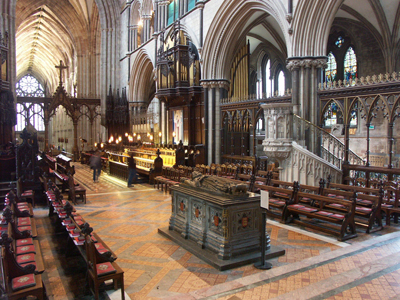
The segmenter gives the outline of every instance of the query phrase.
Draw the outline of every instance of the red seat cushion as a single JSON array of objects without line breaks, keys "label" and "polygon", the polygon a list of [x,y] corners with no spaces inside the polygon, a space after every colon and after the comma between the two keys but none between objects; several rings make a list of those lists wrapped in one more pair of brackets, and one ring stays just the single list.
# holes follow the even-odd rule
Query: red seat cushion
[{"label": "red seat cushion", "polygon": [[16,256],[30,253],[34,253],[35,255],[36,251],[34,245],[26,245],[24,246],[16,247],[16,255],[18,255]]},{"label": "red seat cushion", "polygon": [[317,212],[318,210],[314,208],[308,207],[302,207],[297,209],[299,209],[299,210],[307,212]]},{"label": "red seat cushion", "polygon": [[32,230],[31,226],[21,226],[17,228],[19,229],[17,230],[21,231],[25,231],[26,230],[31,231]]},{"label": "red seat cushion", "polygon": [[18,247],[28,245],[33,245],[33,241],[32,238],[27,238],[25,239],[20,239],[16,240],[16,246]]},{"label": "red seat cushion", "polygon": [[289,205],[289,207],[298,209],[299,208],[305,207],[303,206],[305,205],[295,204],[291,204],[293,205]]},{"label": "red seat cushion", "polygon": [[368,213],[372,211],[372,210],[371,208],[363,207],[356,207],[356,211],[365,212],[363,213]]},{"label": "red seat cushion", "polygon": [[315,213],[323,216],[329,216],[333,215],[333,213],[324,211],[319,211]]},{"label": "red seat cushion", "polygon": [[339,219],[344,219],[344,215],[337,214],[333,214],[333,215],[328,216],[334,218]]},{"label": "red seat cushion", "polygon": [[101,276],[109,274],[116,273],[116,269],[114,268],[110,262],[104,262],[106,263],[101,263],[96,265],[97,272],[98,276]]},{"label": "red seat cushion", "polygon": [[34,262],[35,260],[35,255],[32,253],[28,253],[30,254],[18,255],[16,258],[17,263],[21,264],[30,262]]},{"label": "red seat cushion", "polygon": [[333,203],[329,205],[331,206],[341,208],[345,208],[345,206],[341,204],[336,203]]},{"label": "red seat cushion", "polygon": [[15,291],[23,289],[34,286],[36,285],[35,276],[34,274],[28,274],[26,275],[20,276],[12,279],[11,286],[13,291]]},{"label": "red seat cushion", "polygon": [[31,225],[31,221],[30,217],[21,217],[17,219],[17,222],[18,226],[22,226]]}]

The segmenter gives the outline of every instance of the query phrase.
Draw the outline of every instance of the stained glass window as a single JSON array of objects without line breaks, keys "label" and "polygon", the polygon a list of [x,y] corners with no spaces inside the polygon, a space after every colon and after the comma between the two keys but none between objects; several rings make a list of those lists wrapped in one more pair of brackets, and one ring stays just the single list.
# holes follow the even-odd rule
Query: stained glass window
[{"label": "stained glass window", "polygon": [[[22,131],[28,123],[28,122],[34,126],[36,130],[40,131],[44,131],[43,112],[42,105],[37,104],[27,103],[17,103],[17,124],[15,127],[15,131]],[[29,74],[20,79],[20,80],[16,85],[16,90],[17,96],[22,97],[44,97],[45,95],[42,85],[38,82],[36,78]]]},{"label": "stained glass window", "polygon": [[326,82],[329,82],[336,81],[337,69],[337,65],[335,57],[331,51],[328,55],[328,58],[327,67],[325,70],[325,78]]},{"label": "stained glass window", "polygon": [[330,127],[333,125],[337,124],[337,118],[338,108],[336,103],[335,102],[331,102],[324,114],[324,118],[325,124],[324,122],[324,127]]},{"label": "stained glass window", "polygon": [[16,90],[17,96],[24,97],[43,97],[45,96],[43,87],[42,86],[38,81],[36,78],[29,74],[20,79],[20,80],[16,85]]},{"label": "stained glass window", "polygon": [[189,0],[188,3],[188,11],[189,11],[193,9],[194,9],[195,6],[197,1],[195,0]]},{"label": "stained glass window", "polygon": [[344,41],[344,40],[340,35],[335,43],[335,45],[339,48],[343,45]]},{"label": "stained glass window", "polygon": [[354,107],[351,111],[350,126],[351,127],[356,127],[357,125],[358,119],[357,115],[358,117],[358,103],[356,103]]},{"label": "stained glass window", "polygon": [[357,78],[357,61],[355,53],[353,48],[351,47],[349,47],[346,53],[344,60],[344,79],[348,81],[351,79],[354,80]]}]

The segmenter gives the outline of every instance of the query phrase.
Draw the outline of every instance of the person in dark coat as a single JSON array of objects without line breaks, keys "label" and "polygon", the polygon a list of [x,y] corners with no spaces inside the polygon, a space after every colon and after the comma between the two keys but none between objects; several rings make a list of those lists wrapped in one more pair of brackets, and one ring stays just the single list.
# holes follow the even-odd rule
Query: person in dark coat
[{"label": "person in dark coat", "polygon": [[133,154],[132,153],[128,159],[128,167],[129,171],[128,182],[127,186],[129,187],[133,187],[134,185],[132,184],[134,180],[136,183],[136,164],[135,160],[133,156]]},{"label": "person in dark coat", "polygon": [[101,167],[102,169],[101,160],[100,152],[98,151],[96,151],[91,157],[89,161],[89,166],[90,164],[91,169],[93,169],[93,181],[95,182],[99,182],[99,177],[101,173]]}]

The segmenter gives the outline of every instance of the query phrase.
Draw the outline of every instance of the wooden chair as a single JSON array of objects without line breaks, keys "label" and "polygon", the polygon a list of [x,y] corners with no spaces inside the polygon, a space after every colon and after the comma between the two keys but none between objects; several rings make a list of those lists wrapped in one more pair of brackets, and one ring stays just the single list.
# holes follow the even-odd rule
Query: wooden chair
[{"label": "wooden chair", "polygon": [[[114,262],[99,262],[97,259],[95,246],[90,235],[86,235],[85,240],[86,254],[88,271],[89,281],[89,286],[93,286],[93,292],[96,300],[100,299],[99,298],[99,288],[102,283],[109,280],[113,280],[113,285],[115,290],[119,289],[118,288],[118,280],[121,285],[121,296],[123,300],[125,299],[124,288],[124,281],[123,270]],[[108,273],[107,269],[113,270]]]}]

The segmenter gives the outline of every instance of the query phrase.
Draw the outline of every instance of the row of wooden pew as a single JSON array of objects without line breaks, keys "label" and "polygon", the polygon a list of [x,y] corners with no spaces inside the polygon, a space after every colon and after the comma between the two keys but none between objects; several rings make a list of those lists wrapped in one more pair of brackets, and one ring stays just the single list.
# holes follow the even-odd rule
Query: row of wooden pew
[{"label": "row of wooden pew", "polygon": [[351,186],[340,184],[329,183],[325,185],[325,181],[321,179],[319,187],[302,185],[297,182],[292,183],[270,179],[264,182],[256,182],[253,189],[259,191],[263,190],[269,192],[269,214],[276,217],[280,217],[283,223],[296,223],[329,233],[337,235],[339,240],[345,240],[356,236],[356,224],[364,227],[368,233],[383,229],[382,218],[386,215],[386,226],[390,225],[390,218],[392,215],[397,223],[396,215],[400,213],[399,204],[399,189],[391,187],[388,185],[383,185],[378,189],[365,188],[356,186]]},{"label": "row of wooden pew", "polygon": [[41,178],[44,190],[47,192],[48,188],[47,184],[50,179],[54,183],[58,183],[58,186],[61,188],[62,192],[68,191],[68,199],[72,201],[75,205],[79,199],[84,203],[86,203],[86,189],[74,181],[75,170],[74,166],[70,164],[72,160],[63,155],[59,155],[55,158],[43,153],[41,157],[41,161],[40,166],[42,170],[42,174]]},{"label": "row of wooden pew", "polygon": [[67,234],[68,242],[66,252],[71,253],[75,250],[83,257],[87,265],[89,285],[94,295],[96,300],[99,299],[99,289],[101,284],[112,279],[114,290],[118,289],[118,283],[121,287],[121,296],[124,300],[124,272],[115,261],[117,257],[101,238],[97,235],[83,217],[79,215],[69,201],[65,200],[58,187],[49,179],[47,186],[46,196],[48,200],[49,210],[49,216],[55,219],[54,225],[56,232]]},{"label": "row of wooden pew", "polygon": [[367,233],[383,229],[382,218],[386,218],[386,225],[389,226],[392,218],[397,223],[400,212],[400,190],[398,185],[393,182],[381,183],[379,188],[370,188],[331,183],[329,178],[326,182],[321,178],[319,186],[300,185],[296,182],[286,182],[277,180],[275,175],[270,171],[254,171],[253,167],[243,166],[209,166],[199,165],[194,168],[182,166],[175,168],[164,168],[161,176],[156,177],[154,187],[167,191],[171,185],[176,185],[186,179],[190,179],[194,170],[206,175],[215,175],[228,178],[235,182],[240,183],[246,182],[249,191],[258,193],[262,190],[270,192],[268,215],[279,218],[285,223],[298,223],[329,233],[337,235],[339,240],[345,240],[356,236],[356,225],[364,227]]},{"label": "row of wooden pew", "polygon": [[1,221],[1,251],[0,270],[1,274],[0,283],[0,299],[21,299],[32,295],[38,299],[47,299],[45,287],[42,280],[42,274],[45,270],[39,242],[36,238],[38,235],[32,207],[30,203],[24,202],[16,196],[16,191],[13,186],[12,189],[7,195]]},{"label": "row of wooden pew", "polygon": [[199,172],[205,175],[214,175],[230,179],[242,183],[244,181],[248,182],[250,191],[250,180],[255,172],[255,180],[265,180],[270,173],[275,178],[277,177],[277,173],[270,171],[266,171],[260,170],[254,171],[254,166],[250,164],[223,164],[199,165],[199,164],[194,167],[182,166],[182,165],[175,167],[162,167],[162,175],[155,177],[154,184],[155,188],[167,191],[171,185],[179,184],[183,180],[190,179],[193,171]]}]

